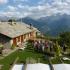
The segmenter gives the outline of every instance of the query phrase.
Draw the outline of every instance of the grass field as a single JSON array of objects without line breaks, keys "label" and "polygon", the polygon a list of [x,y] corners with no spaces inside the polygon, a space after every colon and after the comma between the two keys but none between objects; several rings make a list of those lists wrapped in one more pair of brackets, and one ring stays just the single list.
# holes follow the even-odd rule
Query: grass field
[{"label": "grass field", "polygon": [[[9,70],[17,57],[19,57],[18,61],[16,62],[19,63],[25,63],[27,58],[32,58],[36,60],[40,59],[41,64],[42,63],[44,63],[48,64],[49,63],[48,59],[45,59],[44,56],[46,56],[42,53],[41,53],[34,51],[31,45],[31,44],[26,45],[29,46],[24,50],[18,50],[14,52],[8,56],[3,59],[0,60],[0,64],[3,65],[2,70]],[[60,60],[58,59],[54,59],[50,61],[55,64],[60,63]],[[69,60],[68,62],[70,62]]]},{"label": "grass field", "polygon": [[40,58],[40,62],[44,63],[48,63],[48,60],[44,61],[43,57],[45,56],[41,53],[38,53],[34,51],[29,49],[24,49],[26,50],[21,51],[23,50],[18,50],[8,56],[3,59],[0,60],[0,64],[2,64],[3,65],[2,70],[10,70],[8,69],[12,66],[10,65],[13,64],[13,63],[18,56],[19,58],[17,62],[17,63],[21,63],[21,62],[25,63],[26,59],[30,57],[32,57],[34,59],[38,60],[38,58]]}]

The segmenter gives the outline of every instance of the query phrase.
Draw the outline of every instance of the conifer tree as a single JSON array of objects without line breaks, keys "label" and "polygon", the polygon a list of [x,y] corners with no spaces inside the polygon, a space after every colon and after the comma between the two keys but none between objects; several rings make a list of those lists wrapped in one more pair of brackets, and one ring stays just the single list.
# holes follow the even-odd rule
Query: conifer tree
[{"label": "conifer tree", "polygon": [[58,43],[59,42],[56,42],[54,48],[55,53],[55,57],[57,57],[61,56],[61,49]]}]

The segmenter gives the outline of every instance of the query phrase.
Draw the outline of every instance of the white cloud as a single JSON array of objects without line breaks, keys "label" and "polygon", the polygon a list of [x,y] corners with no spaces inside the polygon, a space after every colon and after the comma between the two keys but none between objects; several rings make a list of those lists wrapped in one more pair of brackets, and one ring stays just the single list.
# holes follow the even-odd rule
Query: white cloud
[{"label": "white cloud", "polygon": [[70,3],[70,0],[66,0],[66,1]]},{"label": "white cloud", "polygon": [[23,6],[20,4],[19,3],[18,8],[23,8],[25,6]]},{"label": "white cloud", "polygon": [[0,0],[0,4],[3,4],[8,3],[8,0]]},{"label": "white cloud", "polygon": [[4,16],[11,17],[19,18],[23,16],[19,13],[21,12],[14,11],[16,12],[7,11],[5,12],[0,12],[0,16]]},{"label": "white cloud", "polygon": [[11,11],[16,11],[17,9],[18,8],[10,5],[7,7],[7,10],[13,12]]},{"label": "white cloud", "polygon": [[[49,16],[57,14],[57,13],[64,14],[64,13],[70,15],[70,4],[69,3],[65,1],[66,2],[62,2],[62,0],[57,0],[52,3],[53,4],[46,3],[42,5],[39,5],[34,8],[33,7],[33,12],[35,10],[34,14],[32,14],[32,18],[34,15],[34,17],[39,18],[43,16]],[[36,15],[36,16],[35,17],[35,15]]]},{"label": "white cloud", "polygon": [[[45,1],[47,0],[40,0],[42,1],[41,4],[36,5],[38,6],[34,6],[24,5],[20,4],[14,7],[15,6],[8,6],[8,11],[6,12],[2,12],[4,13],[0,12],[4,15],[6,15],[12,17],[10,16],[15,17],[20,17],[18,18],[23,17],[29,16],[33,18],[38,18],[48,16],[54,15],[58,13],[64,14],[65,13],[69,15],[70,15],[70,2],[69,4],[70,1],[68,0],[63,1],[61,0],[53,0],[53,1],[50,5],[47,1],[47,4]],[[27,0],[20,0],[23,1],[29,1]],[[19,0],[15,0],[17,1]],[[43,3],[43,4],[42,5],[42,3]]]}]

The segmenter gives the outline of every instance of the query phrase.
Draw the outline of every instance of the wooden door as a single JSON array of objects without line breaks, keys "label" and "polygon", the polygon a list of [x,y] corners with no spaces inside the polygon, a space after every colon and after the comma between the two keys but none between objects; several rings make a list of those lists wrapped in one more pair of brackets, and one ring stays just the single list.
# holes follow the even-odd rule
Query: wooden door
[{"label": "wooden door", "polygon": [[16,38],[14,38],[13,41],[13,45],[17,46]]}]

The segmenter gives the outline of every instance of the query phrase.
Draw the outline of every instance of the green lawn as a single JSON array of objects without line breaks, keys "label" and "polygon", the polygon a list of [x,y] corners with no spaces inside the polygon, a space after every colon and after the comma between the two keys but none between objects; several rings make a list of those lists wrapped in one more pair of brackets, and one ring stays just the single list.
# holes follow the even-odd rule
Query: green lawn
[{"label": "green lawn", "polygon": [[[48,64],[49,62],[48,63],[48,58],[45,59],[45,55],[42,53],[41,53],[34,51],[31,44],[28,44],[26,49],[22,51],[21,49],[21,51],[19,50],[16,51],[3,59],[0,60],[0,64],[2,64],[3,65],[2,70],[9,70],[10,67],[11,69],[11,64],[14,62],[17,57],[19,57],[19,61],[18,59],[17,63],[25,63],[27,58],[31,57],[36,60],[40,59],[41,64],[42,63],[44,63]],[[59,58],[55,59],[52,59],[51,62],[55,64],[60,63],[61,63],[59,59]],[[70,61],[69,60],[69,62],[70,62]]]},{"label": "green lawn", "polygon": [[19,57],[19,59],[17,63],[21,63],[21,62],[25,63],[26,59],[30,57],[32,57],[34,59],[38,60],[38,58],[40,58],[40,62],[44,63],[48,63],[48,60],[45,60],[45,62],[43,57],[45,56],[41,53],[38,53],[34,51],[29,49],[24,49],[26,50],[21,51],[23,50],[20,51],[18,50],[8,56],[3,59],[0,60],[0,64],[2,64],[3,65],[2,70],[9,70],[9,68],[10,68],[12,63],[14,62],[17,57]]}]

